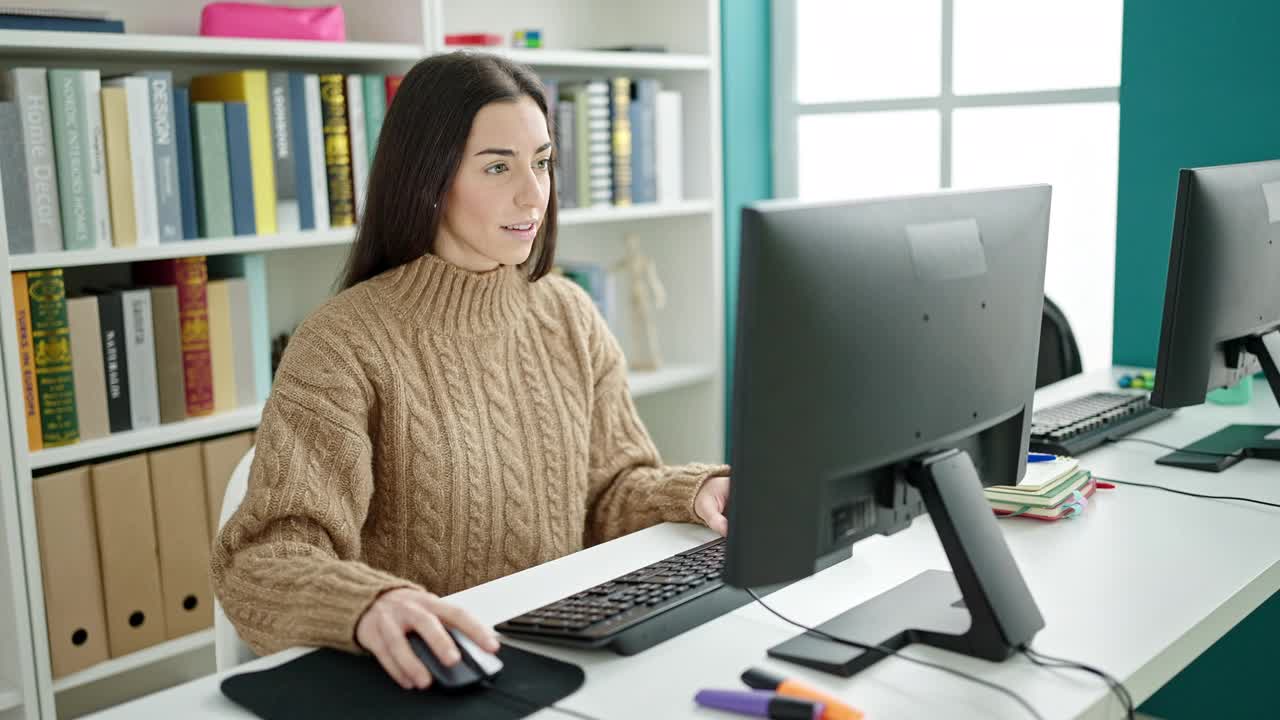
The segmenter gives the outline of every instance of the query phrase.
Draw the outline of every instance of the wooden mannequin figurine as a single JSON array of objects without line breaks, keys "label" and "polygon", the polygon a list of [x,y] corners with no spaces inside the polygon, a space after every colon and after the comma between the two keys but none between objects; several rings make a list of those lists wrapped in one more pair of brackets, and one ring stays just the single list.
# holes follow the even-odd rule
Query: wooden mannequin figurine
[{"label": "wooden mannequin figurine", "polygon": [[632,233],[625,235],[626,255],[613,269],[628,276],[633,315],[632,320],[636,344],[628,364],[633,370],[656,370],[663,366],[654,311],[664,308],[666,299],[665,290],[658,276],[654,261],[640,252],[638,237]]}]

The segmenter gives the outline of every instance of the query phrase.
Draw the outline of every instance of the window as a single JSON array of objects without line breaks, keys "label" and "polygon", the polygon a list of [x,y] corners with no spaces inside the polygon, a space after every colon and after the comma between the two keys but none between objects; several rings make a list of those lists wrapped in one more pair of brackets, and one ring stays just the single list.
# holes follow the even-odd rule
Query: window
[{"label": "window", "polygon": [[1086,369],[1106,367],[1111,361],[1118,139],[1122,0],[774,0],[774,78],[775,188],[777,196],[816,199],[883,196],[935,190],[1045,182],[1054,186],[1046,276],[1046,294],[1064,309],[1076,334]]}]

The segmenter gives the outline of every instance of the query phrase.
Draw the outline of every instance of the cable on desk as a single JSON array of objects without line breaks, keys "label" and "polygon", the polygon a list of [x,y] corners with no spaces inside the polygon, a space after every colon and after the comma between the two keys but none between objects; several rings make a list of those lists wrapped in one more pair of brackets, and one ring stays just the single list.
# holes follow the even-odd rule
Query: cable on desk
[{"label": "cable on desk", "polygon": [[1049,656],[1034,650],[1028,645],[1021,646],[1020,650],[1034,664],[1044,667],[1056,667],[1082,670],[1097,676],[1101,678],[1120,701],[1125,710],[1127,720],[1134,720],[1135,706],[1131,696],[1123,684],[1101,669],[1080,662]]},{"label": "cable on desk", "polygon": [[1210,457],[1229,458],[1243,458],[1244,456],[1240,453],[1223,453],[1207,451],[1192,450],[1173,446],[1155,441],[1140,438],[1128,437],[1108,437],[1104,439],[1109,443],[1140,443],[1150,445],[1171,451]]},{"label": "cable on desk", "polygon": [[1280,504],[1250,498],[1235,496],[1224,496],[1193,493],[1164,486],[1128,481],[1123,481],[1094,475],[1094,480],[1122,485],[1127,485],[1155,489],[1177,494],[1198,498],[1207,499],[1230,500],[1247,502],[1270,507],[1280,508]]},{"label": "cable on desk", "polygon": [[1016,701],[1038,720],[1044,720],[1043,716],[1025,699],[1013,691],[1003,686],[946,666],[910,657],[902,654],[898,651],[881,645],[871,645],[838,637],[817,629],[802,624],[783,615],[765,603],[754,590],[748,588],[747,591],[758,604],[780,619],[811,634],[839,644],[845,645],[868,651],[875,651],[887,656],[892,656],[927,667],[942,671],[987,687],[1007,695]]},{"label": "cable on desk", "polygon": [[545,708],[581,720],[599,720],[599,718],[583,713],[558,706],[554,704],[543,705],[520,695],[513,693],[498,687],[488,678],[481,681],[481,685],[487,689],[505,697],[528,706],[535,712]]}]

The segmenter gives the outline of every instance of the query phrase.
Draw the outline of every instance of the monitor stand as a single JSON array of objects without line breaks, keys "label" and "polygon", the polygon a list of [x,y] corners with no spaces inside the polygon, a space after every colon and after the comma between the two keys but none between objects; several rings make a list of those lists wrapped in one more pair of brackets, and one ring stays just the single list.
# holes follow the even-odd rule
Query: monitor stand
[{"label": "monitor stand", "polygon": [[[1157,459],[1157,464],[1219,473],[1246,458],[1280,460],[1280,425],[1238,425],[1228,426],[1174,452]],[[1269,386],[1280,405],[1280,338],[1280,329],[1262,335],[1245,338],[1239,343],[1239,347],[1257,357],[1262,365]]]},{"label": "monitor stand", "polygon": [[[1045,623],[1003,538],[996,518],[982,491],[982,484],[967,452],[954,449],[912,460],[908,469],[908,482],[918,488],[954,572],[927,571],[817,626],[824,633],[870,645],[878,645],[897,650],[911,643],[921,643],[985,659],[1003,661],[1029,642]],[[768,655],[847,678],[883,658],[883,653],[858,649],[804,633],[769,649]]]}]

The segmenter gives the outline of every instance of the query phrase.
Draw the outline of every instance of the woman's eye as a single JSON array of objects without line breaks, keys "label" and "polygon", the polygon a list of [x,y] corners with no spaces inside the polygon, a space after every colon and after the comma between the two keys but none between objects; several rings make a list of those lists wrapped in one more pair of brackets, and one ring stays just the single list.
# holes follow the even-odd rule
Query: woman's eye
[{"label": "woman's eye", "polygon": [[551,158],[547,157],[548,158],[542,158],[535,162],[535,166],[539,169],[548,169],[552,164]]},{"label": "woman's eye", "polygon": [[486,173],[495,175],[506,172],[508,166],[504,163],[498,163],[493,165],[486,168]]}]

